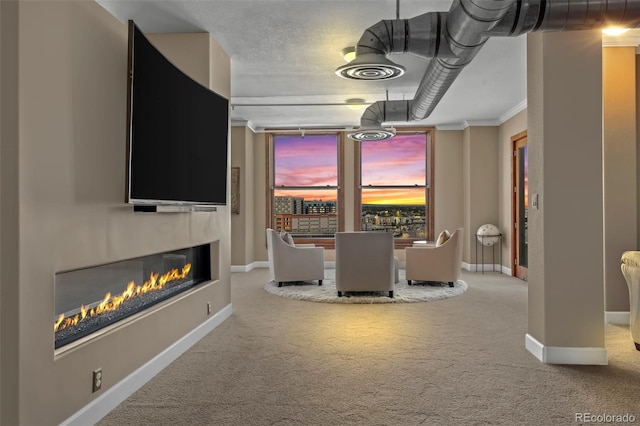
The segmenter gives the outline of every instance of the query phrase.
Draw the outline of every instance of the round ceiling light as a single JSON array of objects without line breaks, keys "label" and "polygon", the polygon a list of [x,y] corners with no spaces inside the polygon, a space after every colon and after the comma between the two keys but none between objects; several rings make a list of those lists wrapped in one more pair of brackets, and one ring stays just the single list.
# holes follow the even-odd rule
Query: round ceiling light
[{"label": "round ceiling light", "polygon": [[347,63],[350,62],[355,59],[356,56],[355,47],[351,46],[343,49],[342,48],[341,54],[344,59]]},{"label": "round ceiling light", "polygon": [[384,55],[372,54],[363,54],[357,56],[354,60],[338,68],[335,72],[338,76],[348,79],[365,80],[386,80],[396,78],[401,76],[406,72],[405,68],[390,61]]},{"label": "round ceiling light", "polygon": [[395,129],[372,128],[370,129],[359,129],[347,135],[350,139],[361,141],[380,141],[392,138],[396,135]]},{"label": "round ceiling light", "polygon": [[347,107],[347,108],[356,110],[360,109],[365,106],[366,102],[364,99],[360,98],[349,98],[351,99],[346,99],[345,103]]}]

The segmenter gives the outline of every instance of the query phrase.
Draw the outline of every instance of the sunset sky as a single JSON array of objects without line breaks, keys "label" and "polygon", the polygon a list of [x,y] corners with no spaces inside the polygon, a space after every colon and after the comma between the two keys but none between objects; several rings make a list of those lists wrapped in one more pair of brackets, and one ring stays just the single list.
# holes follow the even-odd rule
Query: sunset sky
[{"label": "sunset sky", "polygon": [[[302,138],[298,136],[279,136],[275,138],[274,151],[275,171],[275,186],[337,186],[337,149],[336,136],[320,135],[309,135]],[[399,135],[387,141],[367,142],[362,143],[362,185],[424,185],[426,165],[426,134]],[[425,204],[425,189],[368,189],[364,188],[362,204]],[[275,196],[288,195],[302,197],[308,200],[319,199],[326,201],[336,201],[336,190],[277,190]]]}]

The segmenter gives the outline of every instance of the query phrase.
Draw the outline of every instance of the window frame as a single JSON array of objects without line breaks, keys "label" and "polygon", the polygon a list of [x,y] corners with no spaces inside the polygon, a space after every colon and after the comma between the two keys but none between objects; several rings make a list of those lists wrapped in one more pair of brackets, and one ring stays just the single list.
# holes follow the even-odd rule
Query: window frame
[{"label": "window frame", "polygon": [[[266,133],[266,180],[267,184],[266,205],[266,223],[268,227],[275,229],[274,202],[275,191],[283,188],[294,189],[312,188],[323,189],[328,189],[335,188],[337,193],[336,197],[337,206],[336,211],[338,222],[338,232],[344,231],[345,227],[344,166],[345,159],[344,151],[345,149],[344,132],[320,130],[316,131],[310,130],[305,130],[305,133],[299,132],[280,132],[276,131]],[[335,136],[337,141],[337,170],[338,178],[337,187],[332,186],[328,187],[275,187],[275,169],[274,154],[275,138],[279,136],[299,136],[303,138],[304,134],[318,136],[326,135],[329,136]],[[296,243],[303,244],[312,243],[319,247],[323,247],[327,249],[335,249],[335,238],[333,236],[309,238],[294,237]]]},{"label": "window frame", "polygon": [[[435,237],[434,232],[434,207],[435,193],[434,189],[435,149],[435,128],[431,127],[405,127],[397,129],[397,134],[426,133],[426,153],[425,160],[426,164],[425,183],[425,195],[426,207],[425,218],[427,222],[426,227],[427,241],[434,241]],[[354,141],[354,169],[355,173],[354,182],[354,230],[359,232],[362,228],[362,165],[361,150],[362,146],[360,141]],[[395,248],[400,249],[412,246],[416,238],[395,238]],[[371,187],[367,186],[364,188],[385,188],[389,189],[396,188],[407,188],[407,186],[395,185],[388,186],[379,186]]]}]

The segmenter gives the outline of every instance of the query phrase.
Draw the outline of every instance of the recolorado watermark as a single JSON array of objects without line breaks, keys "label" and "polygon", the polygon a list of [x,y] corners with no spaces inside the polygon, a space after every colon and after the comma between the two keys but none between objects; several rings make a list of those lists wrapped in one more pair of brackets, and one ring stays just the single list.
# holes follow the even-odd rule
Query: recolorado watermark
[{"label": "recolorado watermark", "polygon": [[617,423],[615,424],[624,423],[629,423],[631,424],[636,422],[636,418],[635,415],[627,413],[623,414],[611,414],[603,413],[599,414],[583,412],[581,413],[575,413],[574,420],[577,423]]}]

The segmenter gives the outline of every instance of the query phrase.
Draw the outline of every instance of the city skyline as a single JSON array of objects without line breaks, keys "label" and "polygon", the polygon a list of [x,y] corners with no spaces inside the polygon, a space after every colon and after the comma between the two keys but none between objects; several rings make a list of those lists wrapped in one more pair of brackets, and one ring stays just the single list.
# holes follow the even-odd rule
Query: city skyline
[{"label": "city skyline", "polygon": [[[384,188],[368,189],[367,185],[378,186],[412,186],[425,184],[426,164],[426,133],[401,134],[387,141],[369,142],[362,143],[362,204],[425,205],[425,188]],[[274,183],[276,188],[274,195],[300,197],[308,200],[337,201],[338,172],[337,147],[337,135],[308,135],[304,137],[297,136],[278,136],[274,138],[274,156],[275,170]],[[327,189],[315,188],[291,190],[286,188],[276,189],[279,187],[303,187],[305,186],[330,186],[335,188]]]}]

